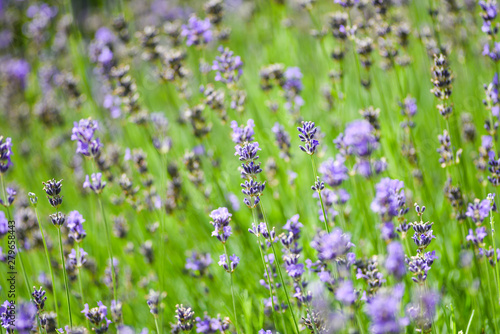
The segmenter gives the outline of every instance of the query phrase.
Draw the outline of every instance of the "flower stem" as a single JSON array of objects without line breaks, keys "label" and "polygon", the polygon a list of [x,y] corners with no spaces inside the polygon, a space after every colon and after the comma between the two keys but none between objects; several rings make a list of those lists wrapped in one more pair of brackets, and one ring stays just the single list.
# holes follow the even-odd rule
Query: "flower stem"
[{"label": "flower stem", "polygon": [[[234,293],[233,280],[233,273],[232,271],[230,272],[231,284],[231,291],[233,307],[235,324],[236,329],[237,333],[241,332],[239,330],[238,320],[236,310],[236,305]],[[226,256],[226,260],[228,265],[229,270],[231,270],[231,269],[229,262],[229,256],[227,250],[226,244],[224,243],[223,242],[224,251]]]},{"label": "flower stem", "polygon": [[156,315],[154,318],[155,322],[156,330],[158,334],[159,334],[161,333],[159,329],[158,321],[158,317]]},{"label": "flower stem", "polygon": [[[80,262],[80,246],[78,243],[76,246],[77,270],[77,273],[79,284],[81,300],[82,305],[84,305],[84,301],[83,298],[84,294],[83,291],[83,287],[81,275],[81,271],[82,265]],[[86,321],[87,327],[90,331],[91,330],[90,323],[88,318],[86,318]]]},{"label": "flower stem", "polygon": [[60,249],[61,260],[63,269],[64,282],[65,284],[66,294],[68,309],[69,320],[71,329],[73,327],[72,318],[71,307],[69,291],[69,286],[68,282],[66,269],[64,256],[62,238],[61,229],[59,225],[57,228],[58,229],[58,233]]},{"label": "flower stem", "polygon": [[[320,201],[323,215],[324,218],[325,230],[329,233],[328,223],[326,213],[323,202],[321,192],[320,190],[317,190],[317,192],[319,196]],[[316,168],[315,164],[314,157],[315,156],[311,155],[312,169],[313,169],[314,177],[314,182],[316,182],[317,178]]]},{"label": "flower stem", "polygon": [[111,247],[111,243],[109,231],[109,228],[106,217],[103,204],[100,195],[98,195],[98,200],[102,215],[105,227],[106,241],[110,263],[112,280],[113,288],[113,297],[116,303],[118,301],[117,296],[116,279],[115,275],[115,271],[113,259],[113,255]]},{"label": "flower stem", "polygon": [[[272,289],[273,285],[265,260],[261,246],[260,235],[258,237],[258,246],[260,253],[262,262],[267,276],[270,294],[270,296],[272,307],[273,321],[276,328],[276,319],[274,302],[273,293]],[[255,225],[257,226],[256,214],[255,213],[255,208],[252,208],[252,214]],[[285,324],[283,323],[284,328],[286,332],[286,329]],[[282,314],[282,319],[284,323],[284,321],[283,316]]]},{"label": "flower stem", "polygon": [[[292,315],[293,320],[296,331],[298,333],[300,332],[295,315],[295,314],[292,307],[286,286],[281,270],[279,258],[275,249],[273,241],[271,241],[271,246],[273,253],[275,257],[277,271],[284,290],[288,306]],[[269,231],[270,231],[269,227],[263,206],[261,201],[259,204],[259,206],[261,209],[263,215],[264,221],[268,230]]]},{"label": "flower stem", "polygon": [[50,260],[50,257],[44,234],[42,225],[38,215],[38,211],[35,207],[34,209],[38,224],[41,234],[45,252],[47,263],[51,277],[52,285],[52,289],[54,301],[56,315],[57,325],[59,322],[59,313],[58,309],[57,292],[56,284],[54,275],[52,267]]}]

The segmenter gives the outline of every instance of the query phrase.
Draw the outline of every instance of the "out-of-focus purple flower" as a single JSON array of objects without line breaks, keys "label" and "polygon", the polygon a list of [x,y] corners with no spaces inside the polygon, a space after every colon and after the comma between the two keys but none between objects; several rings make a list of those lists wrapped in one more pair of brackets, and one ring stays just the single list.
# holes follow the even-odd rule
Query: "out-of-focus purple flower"
[{"label": "out-of-focus purple flower", "polygon": [[106,186],[107,182],[102,180],[102,173],[92,173],[89,179],[89,175],[87,175],[83,184],[83,188],[89,188],[95,192],[96,194],[100,194],[104,188]]},{"label": "out-of-focus purple flower", "polygon": [[209,266],[212,262],[212,259],[210,253],[200,254],[194,251],[186,260],[185,269],[189,271],[192,276],[203,276]]},{"label": "out-of-focus purple flower", "polygon": [[16,309],[15,324],[15,328],[19,334],[30,334],[36,325],[37,307],[31,302],[21,303],[21,305]]},{"label": "out-of-focus purple flower", "polygon": [[100,27],[95,33],[94,39],[99,42],[104,44],[109,45],[115,41],[116,40],[116,36],[115,35],[111,30],[106,27]]},{"label": "out-of-focus purple flower", "polygon": [[339,227],[328,233],[322,231],[315,237],[311,245],[318,253],[318,259],[322,261],[334,260],[347,256],[350,250],[354,245],[351,241],[351,237],[350,234],[344,233]]},{"label": "out-of-focus purple flower", "polygon": [[284,74],[285,80],[283,87],[286,91],[293,91],[294,94],[298,94],[302,91],[303,87],[302,80],[303,75],[302,74],[300,68],[296,67],[291,67],[287,68]]},{"label": "out-of-focus purple flower", "polygon": [[216,71],[215,80],[228,84],[236,83],[239,79],[243,73],[242,66],[243,68],[243,63],[240,56],[234,56],[234,52],[227,48],[225,49],[221,46],[217,49],[221,54],[213,61],[212,70]]},{"label": "out-of-focus purple flower", "polygon": [[381,290],[372,298],[368,302],[366,306],[366,312],[371,320],[370,331],[375,334],[388,334],[401,333],[404,327],[408,325],[408,318],[400,318],[401,308],[401,302],[404,292],[404,286],[400,284],[391,289]]},{"label": "out-of-focus purple flower", "polygon": [[271,330],[266,330],[263,329],[259,330],[258,334],[273,334]]},{"label": "out-of-focus purple flower", "polygon": [[435,316],[436,311],[436,307],[439,302],[440,298],[439,294],[432,290],[426,291],[421,290],[416,296],[412,302],[407,308],[406,312],[416,327],[419,332],[430,332],[432,328],[432,323]]},{"label": "out-of-focus purple flower", "polygon": [[490,202],[487,198],[481,201],[479,199],[475,199],[474,203],[469,203],[468,206],[466,213],[466,216],[472,219],[472,221],[478,225],[482,223],[484,219],[488,217],[491,209]]},{"label": "out-of-focus purple flower", "polygon": [[291,145],[290,140],[290,136],[286,131],[283,125],[282,125],[277,122],[276,122],[272,128],[272,132],[274,133],[276,143],[280,150],[280,157],[284,159],[289,160],[290,156],[290,149]]},{"label": "out-of-focus purple flower", "polygon": [[403,181],[387,178],[383,178],[376,186],[376,194],[374,199],[371,204],[371,209],[376,213],[380,214],[384,221],[390,221],[394,217],[398,216],[399,212],[404,206],[406,199],[404,191],[404,185]]},{"label": "out-of-focus purple flower", "polygon": [[365,157],[371,155],[372,151],[378,147],[378,142],[374,134],[374,128],[367,120],[363,119],[361,120],[357,120],[350,123],[346,126],[345,132],[343,135],[343,143],[349,148],[351,152],[360,157]]},{"label": "out-of-focus purple flower", "polygon": [[85,238],[86,234],[85,230],[83,229],[83,225],[82,225],[85,220],[81,214],[78,211],[74,210],[69,213],[66,220],[68,229],[69,229],[69,235],[74,241],[78,242],[82,241]]},{"label": "out-of-focus purple flower", "polygon": [[186,45],[189,46],[194,45],[196,46],[210,43],[213,39],[213,34],[210,20],[208,18],[200,19],[194,15],[189,18],[187,25],[182,25],[181,30],[181,36],[186,38]]},{"label": "out-of-focus purple flower", "polygon": [[338,4],[344,8],[350,8],[358,4],[359,4],[359,0],[334,0],[334,3]]},{"label": "out-of-focus purple flower", "polygon": [[397,241],[392,241],[387,247],[387,256],[385,264],[385,267],[388,273],[392,275],[399,280],[405,275],[406,271],[405,255],[402,244]]},{"label": "out-of-focus purple flower", "polygon": [[299,145],[300,149],[310,155],[313,155],[316,151],[319,145],[319,141],[315,137],[317,133],[317,128],[314,122],[309,121],[305,122],[303,121],[301,127],[296,127],[299,132],[299,137],[300,141],[305,143],[305,146]]},{"label": "out-of-focus purple flower", "polygon": [[245,143],[246,142],[250,142],[254,140],[254,130],[255,124],[253,120],[254,119],[248,119],[246,126],[240,125],[242,126],[238,126],[238,124],[235,120],[231,122],[231,127],[233,131],[231,135],[233,142],[240,145]]},{"label": "out-of-focus purple flower", "polygon": [[74,126],[72,130],[71,140],[77,141],[77,148],[76,152],[86,156],[93,157],[98,155],[102,146],[103,146],[99,139],[100,138],[95,138],[95,132],[99,129],[98,122],[89,118],[87,119],[81,119],[78,123],[74,121]]},{"label": "out-of-focus purple flower", "polygon": [[469,229],[469,233],[466,237],[466,240],[469,241],[476,246],[480,246],[483,242],[487,235],[486,228],[484,227],[477,227],[475,231],[475,235],[472,229]]},{"label": "out-of-focus purple flower", "polygon": [[226,195],[226,199],[230,204],[233,212],[238,211],[240,208],[240,203],[237,196],[233,193],[229,193]]},{"label": "out-of-focus purple flower", "polygon": [[107,319],[107,307],[103,305],[103,304],[100,300],[97,307],[90,309],[88,304],[85,304],[85,308],[81,311],[85,316],[93,325],[95,327],[95,331],[101,333],[105,333],[108,329],[109,325],[112,321]]},{"label": "out-of-focus purple flower", "polygon": [[0,32],[0,50],[3,49],[5,49],[10,46],[11,42],[12,44],[13,36],[12,31],[5,29]]},{"label": "out-of-focus purple flower", "polygon": [[11,138],[5,138],[2,136],[0,136],[0,173],[6,173],[8,170],[13,164],[11,160],[12,152],[12,142]]},{"label": "out-of-focus purple flower", "polygon": [[228,318],[222,319],[219,314],[216,318],[212,318],[206,314],[205,314],[204,318],[196,317],[196,333],[213,334],[219,332],[223,332],[229,330],[229,323],[230,323]]},{"label": "out-of-focus purple flower", "polygon": [[3,61],[0,64],[0,71],[6,78],[7,82],[11,81],[17,83],[21,89],[25,89],[29,72],[30,72],[30,64],[25,60],[23,59],[9,58],[1,60]]},{"label": "out-of-focus purple flower", "polygon": [[299,222],[300,217],[299,214],[294,214],[291,218],[287,220],[286,224],[283,227],[283,229],[294,234],[294,238],[299,239],[300,237],[300,233],[303,226],[303,224]]},{"label": "out-of-focus purple flower", "polygon": [[88,253],[82,248],[79,248],[79,252],[78,257],[75,249],[70,250],[72,251],[68,255],[68,261],[67,263],[69,267],[79,268],[84,265],[87,261],[87,257]]},{"label": "out-of-focus purple flower", "polygon": [[483,48],[483,53],[481,53],[485,56],[487,56],[494,61],[496,61],[500,60],[500,43],[498,42],[494,42],[493,45],[492,49],[489,44],[485,44]]},{"label": "out-of-focus purple flower", "polygon": [[498,32],[498,28],[494,25],[494,21],[497,16],[497,4],[496,0],[482,0],[477,2],[482,10],[481,14],[480,14],[483,20],[483,24],[482,29],[483,32],[489,35],[494,35]]},{"label": "out-of-focus purple flower", "polygon": [[7,200],[5,203],[4,200],[0,198],[0,205],[2,205],[6,207],[10,206],[14,201],[17,194],[16,190],[13,188],[7,187],[5,191],[6,191]]},{"label": "out-of-focus purple flower", "polygon": [[0,238],[7,234],[8,230],[8,221],[3,211],[0,211]]},{"label": "out-of-focus purple flower", "polygon": [[1,327],[6,329],[7,330],[14,330],[14,326],[11,326],[11,323],[14,321],[15,317],[15,304],[11,304],[10,302],[6,300],[3,304],[0,305],[0,325]]},{"label": "out-of-focus purple flower", "polygon": [[345,156],[338,154],[335,159],[331,158],[324,162],[320,165],[318,171],[323,175],[322,180],[330,186],[333,187],[341,186],[342,182],[348,179],[348,169],[345,165]]},{"label": "out-of-focus purple flower", "polygon": [[348,280],[343,280],[339,285],[335,293],[335,297],[343,304],[347,306],[351,305],[356,301],[357,297],[356,291],[354,289],[352,281]]}]

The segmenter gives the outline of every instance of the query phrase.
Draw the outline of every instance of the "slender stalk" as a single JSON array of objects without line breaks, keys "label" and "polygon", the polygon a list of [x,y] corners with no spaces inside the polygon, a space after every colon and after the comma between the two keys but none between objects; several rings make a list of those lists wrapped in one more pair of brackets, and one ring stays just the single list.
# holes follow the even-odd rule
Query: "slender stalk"
[{"label": "slender stalk", "polygon": [[[488,288],[490,296],[493,296],[493,294],[490,279],[490,274],[488,269],[488,265],[487,261],[484,261],[484,265],[485,273],[487,276],[487,280]],[[492,311],[495,331],[495,333],[498,333],[497,322],[496,309],[495,304],[493,300],[493,298],[489,298],[491,302]]]},{"label": "slender stalk", "polygon": [[69,291],[69,286],[68,282],[66,269],[64,256],[62,238],[61,229],[59,225],[57,228],[58,229],[58,233],[61,259],[63,270],[64,281],[65,285],[68,311],[70,326],[71,329],[73,327],[72,318],[71,307]]},{"label": "slender stalk", "polygon": [[[285,282],[282,275],[280,261],[274,246],[274,244],[271,240],[271,246],[273,253],[275,257],[277,271],[284,290],[288,306],[292,315],[293,320],[296,331],[298,334],[300,331],[297,322],[288,293]],[[264,221],[268,230],[269,231],[270,231],[269,227],[263,206],[261,201],[259,205],[263,214]]]},{"label": "slender stalk", "polygon": [[[325,212],[324,204],[322,198],[321,191],[319,190],[317,190],[317,192],[319,196],[320,201],[323,215],[324,218],[325,230],[329,233],[326,211]],[[316,168],[315,164],[314,157],[315,156],[311,155],[312,169],[313,169],[314,177],[314,182],[316,182],[317,178]]]},{"label": "slender stalk", "polygon": [[113,255],[111,247],[111,241],[109,232],[109,228],[106,217],[103,204],[100,196],[98,193],[98,200],[102,215],[105,227],[106,241],[108,252],[110,262],[112,278],[113,290],[113,297],[116,303],[118,301],[117,296],[116,279],[115,274],[115,270],[113,260]]},{"label": "slender stalk", "polygon": [[156,316],[154,317],[155,321],[155,324],[157,333],[159,334],[161,333],[159,329],[158,321],[158,317]]},{"label": "slender stalk", "polygon": [[38,224],[41,234],[45,252],[47,263],[51,277],[52,287],[56,316],[56,322],[58,325],[59,321],[59,313],[58,308],[57,293],[57,289],[54,275],[52,267],[50,260],[50,257],[44,234],[42,225],[38,215],[38,211],[35,207],[34,209]]},{"label": "slender stalk", "polygon": [[475,310],[473,310],[471,314],[471,316],[468,323],[465,334],[468,334],[469,332],[470,327],[472,322],[472,320],[474,316]]},{"label": "slender stalk", "polygon": [[311,307],[309,304],[310,303],[306,303],[307,310],[309,314],[310,319],[313,326],[313,330],[315,334],[319,334],[319,332],[315,322],[314,316],[312,312]]},{"label": "slender stalk", "polygon": [[[260,253],[262,262],[267,276],[270,294],[270,296],[272,307],[273,321],[276,328],[276,323],[275,307],[274,302],[273,293],[272,289],[273,285],[265,260],[262,249],[261,244],[260,236],[258,236],[258,246]],[[257,226],[256,214],[255,213],[255,208],[252,208],[252,214],[255,226],[256,225]],[[282,313],[282,318],[283,326],[286,333],[286,327],[284,323],[284,318]]]},{"label": "slender stalk", "polygon": [[[77,268],[77,273],[79,284],[79,285],[81,300],[82,305],[84,305],[84,301],[83,299],[84,293],[81,275],[81,263],[79,262],[80,260],[80,246],[77,242],[76,248]],[[91,330],[89,319],[86,316],[86,324],[88,329]]]},{"label": "slender stalk", "polygon": [[[233,280],[233,273],[232,271],[230,272],[231,284],[231,290],[233,307],[235,323],[235,325],[237,333],[241,332],[239,330],[238,319],[236,311],[236,305],[234,293]],[[231,270],[231,269],[229,265],[229,256],[227,250],[226,244],[224,243],[223,243],[225,255],[226,255],[226,261],[228,265],[229,270]]]}]

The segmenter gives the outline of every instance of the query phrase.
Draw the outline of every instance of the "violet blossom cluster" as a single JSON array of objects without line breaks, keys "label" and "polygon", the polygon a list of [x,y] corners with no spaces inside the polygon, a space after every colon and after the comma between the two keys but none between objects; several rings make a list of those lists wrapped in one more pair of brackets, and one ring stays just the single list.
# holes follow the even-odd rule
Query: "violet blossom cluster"
[{"label": "violet blossom cluster", "polygon": [[408,211],[405,208],[406,199],[404,189],[404,183],[401,181],[388,178],[383,178],[376,186],[376,193],[371,205],[372,211],[380,215],[382,222],[381,230],[383,239],[388,240],[394,239],[396,236],[393,220],[395,217],[399,217],[403,215]]}]

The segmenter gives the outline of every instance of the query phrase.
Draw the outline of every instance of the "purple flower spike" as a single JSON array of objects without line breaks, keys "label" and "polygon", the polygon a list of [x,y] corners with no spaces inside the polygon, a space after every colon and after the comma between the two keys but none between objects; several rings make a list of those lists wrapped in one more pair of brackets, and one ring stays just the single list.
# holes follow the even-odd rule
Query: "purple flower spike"
[{"label": "purple flower spike", "polygon": [[98,155],[102,146],[103,146],[99,139],[100,138],[95,138],[95,133],[99,128],[97,121],[95,121],[89,118],[90,119],[83,119],[78,122],[79,123],[75,122],[73,127],[72,132],[71,140],[77,141],[77,148],[76,152],[89,157],[94,157]]},{"label": "purple flower spike", "polygon": [[13,165],[11,160],[12,152],[12,142],[11,138],[5,138],[2,136],[0,136],[0,173],[6,173],[11,166]]},{"label": "purple flower spike", "polygon": [[319,145],[319,141],[314,138],[317,132],[317,127],[315,127],[315,123],[310,121],[302,122],[302,127],[296,127],[299,132],[299,139],[306,144],[304,146],[300,145],[299,148],[303,151],[312,156],[316,151]]},{"label": "purple flower spike", "polygon": [[107,182],[102,180],[102,173],[92,173],[89,179],[89,175],[87,175],[83,184],[83,188],[89,188],[95,192],[96,194],[100,194],[105,187],[107,183],[105,183]]},{"label": "purple flower spike", "polygon": [[213,39],[213,33],[212,33],[210,20],[207,18],[203,20],[193,15],[189,19],[187,25],[182,25],[181,30],[181,36],[186,38],[186,45],[189,46],[196,45],[194,46],[202,45],[210,43]]}]

